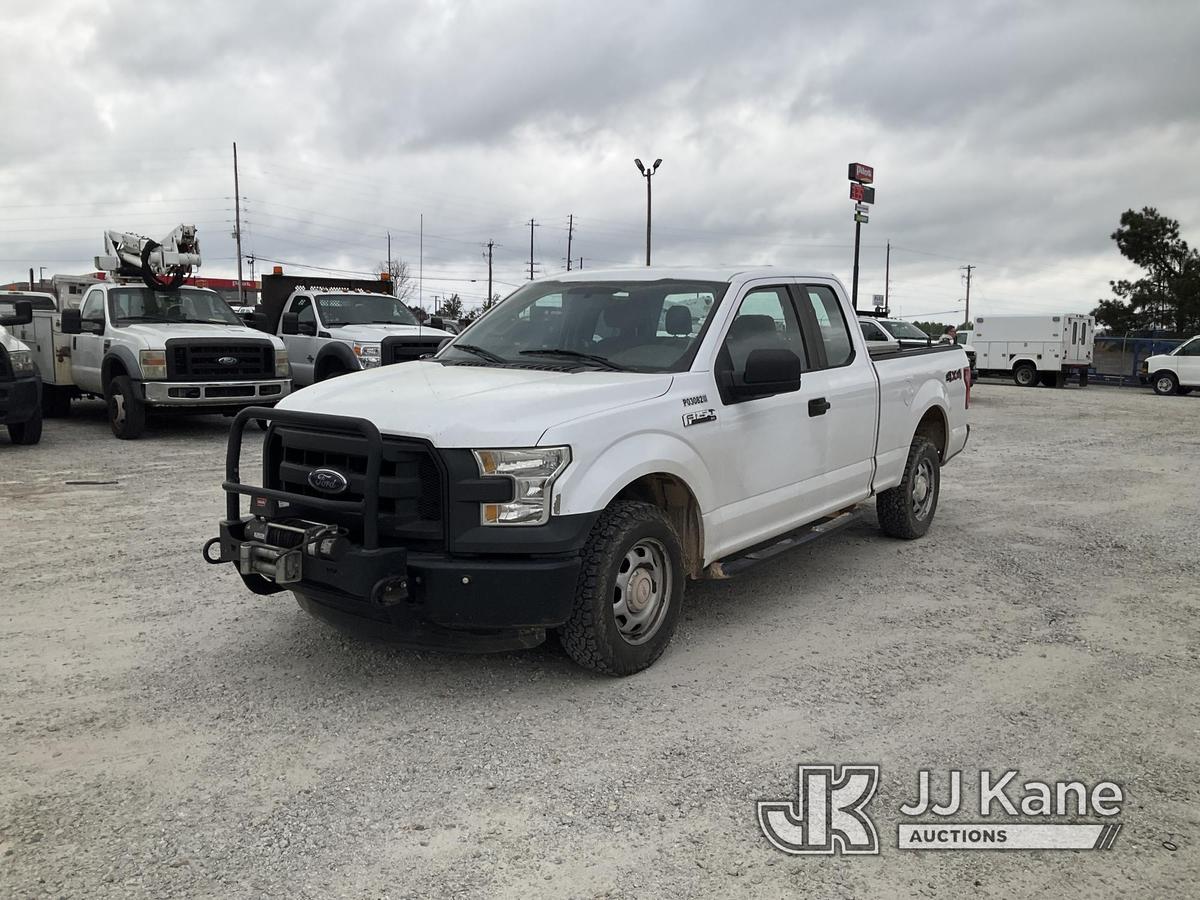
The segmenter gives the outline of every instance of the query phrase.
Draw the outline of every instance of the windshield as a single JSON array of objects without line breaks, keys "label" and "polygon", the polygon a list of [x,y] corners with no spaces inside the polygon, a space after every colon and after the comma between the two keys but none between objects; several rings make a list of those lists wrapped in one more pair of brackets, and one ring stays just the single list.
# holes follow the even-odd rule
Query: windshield
[{"label": "windshield", "polygon": [[111,312],[114,324],[118,326],[145,321],[169,323],[191,322],[241,326],[242,322],[220,296],[213,291],[185,287],[176,291],[154,290],[147,287],[124,287],[110,291]]},{"label": "windshield", "polygon": [[582,366],[645,372],[678,372],[687,370],[698,348],[699,339],[728,287],[727,283],[666,280],[653,281],[538,282],[517,290],[464,333],[463,339],[448,346],[437,357],[441,361],[493,364]]},{"label": "windshield", "polygon": [[316,299],[322,322],[328,327],[368,324],[418,325],[415,317],[403,303],[388,295],[367,293],[319,294]]},{"label": "windshield", "polygon": [[924,341],[930,340],[929,335],[911,323],[897,320],[884,320],[880,323],[897,339],[918,339]]}]

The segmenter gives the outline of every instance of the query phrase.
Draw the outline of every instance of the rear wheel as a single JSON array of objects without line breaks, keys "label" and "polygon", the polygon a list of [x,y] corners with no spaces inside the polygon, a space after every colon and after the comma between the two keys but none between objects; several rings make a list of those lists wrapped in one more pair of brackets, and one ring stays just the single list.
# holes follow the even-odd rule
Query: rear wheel
[{"label": "rear wheel", "polygon": [[138,396],[132,381],[128,376],[123,375],[112,378],[106,396],[110,426],[113,433],[118,439],[129,440],[139,438],[145,431],[147,423],[146,407]]},{"label": "rear wheel", "polygon": [[1019,386],[1026,387],[1032,387],[1036,385],[1038,378],[1038,374],[1036,368],[1032,363],[1027,362],[1023,362],[1014,367],[1013,374],[1015,383]]},{"label": "rear wheel", "polygon": [[1172,372],[1167,371],[1156,373],[1152,380],[1154,392],[1159,395],[1163,396],[1177,394],[1179,387],[1178,379]]},{"label": "rear wheel", "polygon": [[42,410],[38,407],[31,418],[22,423],[8,425],[7,429],[12,443],[20,445],[31,445],[36,444],[41,440],[43,423]]},{"label": "rear wheel", "polygon": [[889,536],[905,539],[916,539],[926,534],[935,515],[940,491],[940,457],[935,445],[925,437],[916,436],[911,445],[902,480],[896,487],[881,492],[877,499],[877,515],[880,527]]},{"label": "rear wheel", "polygon": [[584,667],[613,676],[631,675],[648,667],[663,653],[676,628],[684,595],[683,547],[671,523],[659,508],[642,502],[617,501],[600,515],[583,550],[583,563],[572,613],[559,632],[561,643],[570,657]]}]

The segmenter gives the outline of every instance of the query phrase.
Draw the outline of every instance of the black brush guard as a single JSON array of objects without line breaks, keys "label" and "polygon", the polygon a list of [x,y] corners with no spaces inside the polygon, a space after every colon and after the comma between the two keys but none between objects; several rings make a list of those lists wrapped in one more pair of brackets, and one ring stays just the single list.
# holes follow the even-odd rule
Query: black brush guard
[{"label": "black brush guard", "polygon": [[[256,593],[269,594],[285,590],[302,579],[362,597],[380,605],[390,605],[407,599],[407,549],[379,546],[379,478],[383,455],[383,440],[374,423],[358,418],[251,407],[241,410],[233,419],[226,456],[226,475],[221,488],[226,492],[226,517],[220,524],[220,536],[207,542],[202,553],[210,564],[233,562],[248,587]],[[301,427],[320,432],[357,435],[364,439],[366,462],[361,500],[328,499],[243,483],[240,471],[240,459],[245,427],[252,422],[267,422]],[[322,512],[362,518],[362,545],[349,548],[345,542],[329,541],[330,532],[311,520]],[[258,517],[291,523],[290,530],[299,535],[295,540],[279,543],[248,539],[247,526]],[[250,497],[250,516],[242,516],[241,496]],[[215,557],[211,548],[220,547]]]}]

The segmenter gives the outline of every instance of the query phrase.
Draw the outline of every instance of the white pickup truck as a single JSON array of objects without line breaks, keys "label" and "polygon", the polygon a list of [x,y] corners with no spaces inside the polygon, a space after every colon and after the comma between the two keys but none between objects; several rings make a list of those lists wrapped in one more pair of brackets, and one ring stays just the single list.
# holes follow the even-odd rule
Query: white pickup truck
[{"label": "white pickup truck", "polygon": [[0,292],[0,424],[5,425],[13,444],[35,444],[40,441],[42,432],[41,383],[33,355],[28,346],[7,331],[8,328],[23,325],[32,320],[32,306],[30,295],[19,292]]},{"label": "white pickup truck", "polygon": [[288,357],[281,341],[244,326],[216,291],[192,287],[158,290],[141,283],[103,282],[90,286],[77,308],[60,308],[55,296],[39,294],[31,323],[18,327],[18,335],[33,349],[43,380],[43,411],[49,417],[66,415],[75,396],[92,395],[106,399],[110,426],[117,438],[134,439],[145,431],[148,413],[232,413],[246,407],[275,403],[291,391]]},{"label": "white pickup truck", "polygon": [[[873,498],[884,533],[917,539],[930,527],[938,502],[941,467],[967,444],[968,364],[961,347],[945,343],[870,358],[843,287],[833,276],[771,270],[646,270],[571,273],[520,287],[431,358],[354,374],[296,392],[273,410],[244,411],[234,421],[227,460],[225,518],[203,552],[210,563],[233,563],[248,588],[262,594],[292,589],[304,609],[331,622],[407,641],[487,650],[533,646],[554,629],[578,663],[604,673],[625,676],[649,666],[664,650],[679,620],[686,579],[730,576],[741,568],[847,523],[858,505]],[[239,463],[244,427],[257,416],[268,419],[261,484],[243,482]]]},{"label": "white pickup truck", "polygon": [[286,276],[278,266],[274,274],[263,276],[260,314],[255,317],[256,327],[276,335],[287,347],[296,387],[302,387],[354,372],[432,355],[452,334],[437,327],[420,323],[404,303],[392,295],[392,284],[387,280]]}]

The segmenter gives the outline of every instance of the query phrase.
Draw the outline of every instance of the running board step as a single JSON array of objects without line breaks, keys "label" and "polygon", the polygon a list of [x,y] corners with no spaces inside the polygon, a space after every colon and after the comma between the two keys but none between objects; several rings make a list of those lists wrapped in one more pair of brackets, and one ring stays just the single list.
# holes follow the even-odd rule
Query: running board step
[{"label": "running board step", "polygon": [[703,577],[711,579],[730,578],[757,564],[837,531],[856,521],[859,517],[859,507],[849,507],[832,515],[790,532],[777,541],[751,548],[736,555],[710,564],[704,571]]}]

